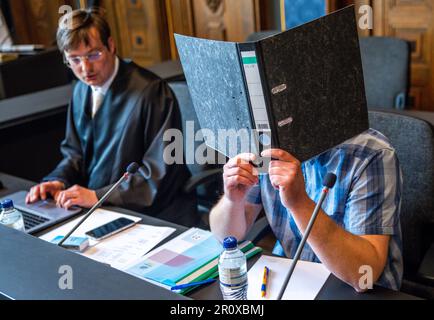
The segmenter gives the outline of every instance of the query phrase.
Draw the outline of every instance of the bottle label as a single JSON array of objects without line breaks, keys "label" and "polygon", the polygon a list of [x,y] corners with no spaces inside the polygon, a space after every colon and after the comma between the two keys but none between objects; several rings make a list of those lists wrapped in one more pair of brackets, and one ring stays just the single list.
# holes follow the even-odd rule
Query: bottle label
[{"label": "bottle label", "polygon": [[222,272],[221,270],[219,273],[220,284],[226,287],[228,287],[235,288],[244,286],[247,282],[247,274],[245,271],[244,273],[242,268],[238,268],[234,269],[226,269]]}]

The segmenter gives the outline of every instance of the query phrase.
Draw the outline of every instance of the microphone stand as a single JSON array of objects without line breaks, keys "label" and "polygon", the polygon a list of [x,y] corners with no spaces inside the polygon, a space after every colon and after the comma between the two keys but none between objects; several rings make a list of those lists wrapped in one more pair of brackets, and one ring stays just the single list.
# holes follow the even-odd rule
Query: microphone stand
[{"label": "microphone stand", "polygon": [[304,234],[302,239],[297,249],[296,253],[290,266],[289,272],[285,279],[278,295],[277,300],[281,300],[291,277],[293,273],[302,251],[310,233],[323,202],[327,196],[329,188],[332,188],[336,180],[336,176],[332,173],[328,173],[324,179],[323,185],[324,185],[320,199],[316,205]]}]

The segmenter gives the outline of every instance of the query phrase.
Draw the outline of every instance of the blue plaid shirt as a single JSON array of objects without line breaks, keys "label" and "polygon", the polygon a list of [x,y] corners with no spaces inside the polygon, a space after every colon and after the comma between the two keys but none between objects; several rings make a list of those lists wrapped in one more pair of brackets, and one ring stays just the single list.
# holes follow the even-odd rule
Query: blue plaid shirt
[{"label": "blue plaid shirt", "polygon": [[[336,174],[337,181],[334,187],[330,191],[322,206],[323,211],[329,215],[339,226],[356,235],[390,235],[388,256],[384,271],[377,282],[378,285],[395,290],[400,288],[403,270],[401,234],[399,218],[402,184],[402,175],[396,154],[386,137],[377,131],[371,129],[329,150],[314,158],[302,163],[302,168],[308,196],[317,203],[323,188],[322,181],[328,171]],[[295,223],[290,211],[283,206],[280,200],[279,191],[274,189],[270,182],[268,174],[260,176],[259,184],[252,188],[247,197],[248,202],[262,205],[272,229],[278,240],[272,253],[293,258],[302,236]],[[321,262],[307,243],[300,258],[307,261]]]}]

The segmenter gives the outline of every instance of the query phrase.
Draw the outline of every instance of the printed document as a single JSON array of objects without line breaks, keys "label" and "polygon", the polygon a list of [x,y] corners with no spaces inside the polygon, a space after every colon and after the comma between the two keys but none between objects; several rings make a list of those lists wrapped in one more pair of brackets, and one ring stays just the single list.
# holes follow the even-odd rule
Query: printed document
[{"label": "printed document", "polygon": [[[289,271],[292,259],[263,255],[248,272],[248,300],[276,300],[285,279]],[[330,273],[323,264],[304,261],[298,261],[294,271],[282,298],[284,300],[314,300],[328,278]],[[266,288],[266,295],[263,299],[261,296],[261,288],[263,276],[263,270],[266,265],[270,270]]]},{"label": "printed document", "polygon": [[[88,257],[103,263],[108,264],[117,269],[122,270],[127,266],[144,255],[148,252],[164,239],[174,232],[175,228],[165,227],[158,227],[154,226],[137,224],[136,225],[105,239],[99,241],[90,239],[90,247],[81,254]],[[100,209],[97,209],[71,236],[86,237],[85,232],[121,217],[128,218],[137,222],[141,220],[141,218],[112,211]],[[49,242],[58,235],[65,235],[83,218],[81,216],[66,224],[47,233],[39,238]]]}]

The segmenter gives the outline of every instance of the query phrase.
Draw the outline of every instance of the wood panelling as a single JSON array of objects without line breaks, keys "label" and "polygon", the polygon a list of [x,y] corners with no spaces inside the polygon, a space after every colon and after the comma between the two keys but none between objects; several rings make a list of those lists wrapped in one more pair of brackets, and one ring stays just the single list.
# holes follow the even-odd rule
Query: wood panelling
[{"label": "wood panelling", "polygon": [[156,0],[106,0],[101,2],[111,16],[108,19],[112,25],[114,37],[117,41],[119,55],[124,58],[128,58],[133,60],[138,64],[144,66],[152,65],[170,58],[170,52],[167,27],[166,13],[164,1]]},{"label": "wood panelling", "polygon": [[249,34],[259,30],[257,15],[258,3],[254,0],[239,0],[235,1],[227,0],[193,0],[193,13],[194,24],[196,28],[195,36],[210,39],[230,41],[244,41]]},{"label": "wood panelling", "polygon": [[433,23],[434,9],[434,0],[373,0],[374,16],[374,26],[373,35],[378,36],[389,36],[401,38],[410,42],[412,50],[411,57],[412,62],[411,67],[411,78],[410,101],[413,109],[434,111],[434,27]]},{"label": "wood panelling", "polygon": [[[151,65],[170,58],[170,50],[164,1],[156,0],[100,0],[101,6],[106,9],[106,17],[112,29],[113,35],[117,45],[119,55],[124,58],[131,58],[137,63],[143,66]],[[59,0],[15,0],[10,2],[18,43],[35,43],[47,45],[55,45],[55,36],[60,16],[58,12],[60,6],[65,4],[74,6],[78,3],[74,0],[65,1]]]},{"label": "wood panelling", "polygon": [[261,9],[265,4],[259,0],[239,0],[235,1],[231,0],[166,0],[166,8],[168,20],[171,49],[172,58],[177,58],[177,52],[172,33],[176,33],[210,39],[229,41],[244,41],[249,34],[260,30],[261,18]]},{"label": "wood panelling", "polygon": [[9,2],[14,23],[15,31],[15,39],[18,44],[27,44],[31,43],[49,46],[55,45],[55,37],[59,19],[60,18],[59,9],[61,5],[72,5],[73,1],[52,0],[48,1],[44,0],[15,0]]},{"label": "wood panelling", "polygon": [[177,51],[173,35],[175,33],[191,36],[194,36],[194,30],[193,9],[191,0],[165,0],[166,4],[166,12],[167,16],[169,37],[171,54],[171,58],[173,59],[177,58]]},{"label": "wood panelling", "polygon": [[[237,41],[244,41],[248,35],[261,29],[261,11],[266,4],[266,0],[121,0],[100,0],[100,5],[106,9],[106,17],[112,29],[113,35],[117,45],[118,53],[121,57],[131,59],[143,66],[154,64],[164,60],[178,57],[173,37],[173,32],[194,36],[218,40]],[[58,9],[62,4],[77,5],[77,1],[73,0],[16,0],[10,1],[19,43],[39,43],[47,45],[55,43],[55,35],[59,18]]]}]

